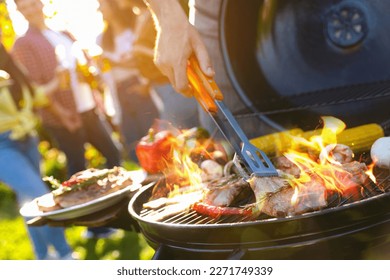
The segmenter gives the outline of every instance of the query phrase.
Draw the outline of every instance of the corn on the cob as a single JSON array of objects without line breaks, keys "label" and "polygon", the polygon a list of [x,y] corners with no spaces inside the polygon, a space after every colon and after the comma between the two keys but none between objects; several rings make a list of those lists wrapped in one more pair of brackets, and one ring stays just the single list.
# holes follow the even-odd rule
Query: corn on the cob
[{"label": "corn on the cob", "polygon": [[[373,143],[378,139],[384,136],[384,132],[381,126],[377,124],[368,124],[352,128],[346,129],[337,135],[337,143],[347,145],[352,149],[354,153],[360,153],[369,151]],[[313,136],[321,134],[322,130],[320,129],[303,132],[301,129],[297,128],[288,131],[280,132],[258,137],[250,140],[251,143],[269,155],[278,155],[286,151],[291,146],[291,142],[295,136],[300,136],[308,140]]]},{"label": "corn on the cob", "polygon": [[273,155],[281,153],[287,150],[291,146],[292,138],[295,136],[303,134],[305,132],[299,128],[296,128],[289,130],[266,135],[255,138],[250,140],[252,144],[263,151],[268,155]]}]

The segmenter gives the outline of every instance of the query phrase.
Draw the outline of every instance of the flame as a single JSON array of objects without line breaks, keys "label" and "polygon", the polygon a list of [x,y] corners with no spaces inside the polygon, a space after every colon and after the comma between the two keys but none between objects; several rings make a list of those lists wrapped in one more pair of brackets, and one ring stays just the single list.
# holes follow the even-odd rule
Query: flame
[{"label": "flame", "polygon": [[207,143],[203,144],[195,139],[187,139],[188,130],[183,130],[175,137],[170,140],[176,142],[172,145],[173,149],[172,154],[173,156],[171,161],[166,163],[167,167],[163,172],[165,176],[167,186],[171,191],[169,196],[173,196],[177,194],[179,189],[185,187],[189,187],[185,192],[190,192],[201,189],[202,183],[202,170],[194,160],[193,156],[195,150],[197,154],[203,153],[206,155],[208,154],[207,149]]},{"label": "flame", "polygon": [[[361,190],[361,185],[357,179],[361,174],[352,174],[356,168],[359,172],[359,162],[355,161],[351,162],[353,157],[349,148],[344,146],[348,152],[349,161],[342,157],[344,163],[339,162],[343,149],[342,145],[337,145],[337,137],[346,127],[345,123],[334,117],[326,116],[322,117],[323,127],[312,132],[311,136],[291,135],[292,142],[289,149],[283,155],[299,169],[299,176],[288,175],[286,179],[294,190],[290,201],[291,205],[298,208],[302,207],[313,208],[327,206],[328,196],[339,198],[344,197],[359,199],[359,194]],[[194,138],[188,139],[184,130],[171,139],[176,142],[173,146],[173,158],[167,163],[167,167],[164,172],[166,184],[170,192],[167,197],[184,196],[179,200],[185,203],[185,194],[202,190],[203,186],[202,177],[203,172],[199,166],[199,153],[204,157],[208,156],[208,142],[201,143]],[[376,181],[372,171],[374,165],[370,165],[366,173],[374,182]]]},{"label": "flame", "polygon": [[[326,197],[326,191],[335,192],[342,194],[358,186],[353,180],[353,174],[343,169],[341,163],[335,159],[330,151],[336,147],[337,139],[337,135],[343,131],[346,127],[345,123],[338,119],[333,117],[322,117],[323,123],[323,127],[320,134],[315,134],[308,139],[298,136],[292,136],[293,141],[289,150],[283,155],[296,165],[300,171],[300,177],[292,177],[288,179],[290,184],[294,189],[294,194],[291,199],[291,204],[294,205],[298,203],[300,199],[304,199],[313,192],[323,192]],[[320,195],[317,199],[324,199]]]},{"label": "flame", "polygon": [[367,174],[370,179],[376,184],[377,184],[377,180],[373,173],[374,168],[375,164],[375,162],[371,163],[371,164],[367,166],[367,171],[364,173]]}]

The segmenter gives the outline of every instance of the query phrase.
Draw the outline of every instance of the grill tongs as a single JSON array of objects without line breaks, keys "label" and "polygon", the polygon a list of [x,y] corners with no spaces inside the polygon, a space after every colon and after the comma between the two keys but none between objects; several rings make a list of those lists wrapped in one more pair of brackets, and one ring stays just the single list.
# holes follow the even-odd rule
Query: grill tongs
[{"label": "grill tongs", "polygon": [[187,71],[187,75],[194,92],[194,96],[206,112],[208,112],[224,136],[230,143],[235,151],[235,155],[233,161],[239,172],[245,179],[249,179],[252,175],[261,177],[278,176],[278,172],[270,160],[265,153],[250,143],[247,137],[230,111],[223,102],[223,95],[213,79],[204,75],[195,57],[192,56],[189,60]]}]

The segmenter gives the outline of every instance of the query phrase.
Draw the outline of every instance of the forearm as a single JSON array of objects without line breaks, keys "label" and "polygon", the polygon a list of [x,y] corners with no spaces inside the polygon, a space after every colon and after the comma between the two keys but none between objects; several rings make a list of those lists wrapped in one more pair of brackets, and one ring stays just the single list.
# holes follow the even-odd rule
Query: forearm
[{"label": "forearm", "polygon": [[156,45],[155,50],[154,61],[156,65],[163,74],[167,76],[175,90],[182,93],[187,96],[192,96],[191,89],[188,84],[188,80],[186,72],[189,58],[194,55],[198,61],[203,72],[208,76],[213,76],[214,72],[212,66],[206,47],[198,31],[189,22],[187,16],[180,3],[176,0],[144,0],[147,4],[152,13],[157,29]]},{"label": "forearm", "polygon": [[188,23],[187,17],[183,9],[180,4],[177,0],[144,0],[148,7],[152,13],[155,21],[158,27],[171,26],[172,24],[176,25],[179,23]]}]

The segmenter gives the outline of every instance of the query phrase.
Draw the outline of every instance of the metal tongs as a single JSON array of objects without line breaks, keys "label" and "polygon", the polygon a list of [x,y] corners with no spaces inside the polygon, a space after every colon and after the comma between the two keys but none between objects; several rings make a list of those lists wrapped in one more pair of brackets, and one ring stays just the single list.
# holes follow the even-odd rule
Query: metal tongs
[{"label": "metal tongs", "polygon": [[230,143],[235,151],[235,155],[233,161],[240,173],[245,179],[249,179],[252,175],[261,177],[278,176],[278,172],[270,160],[265,153],[250,143],[247,137],[230,111],[223,102],[223,95],[219,88],[213,79],[205,75],[202,71],[196,58],[193,56],[190,57],[187,69],[187,75],[194,92],[194,96],[206,112],[208,112],[224,136]]}]

